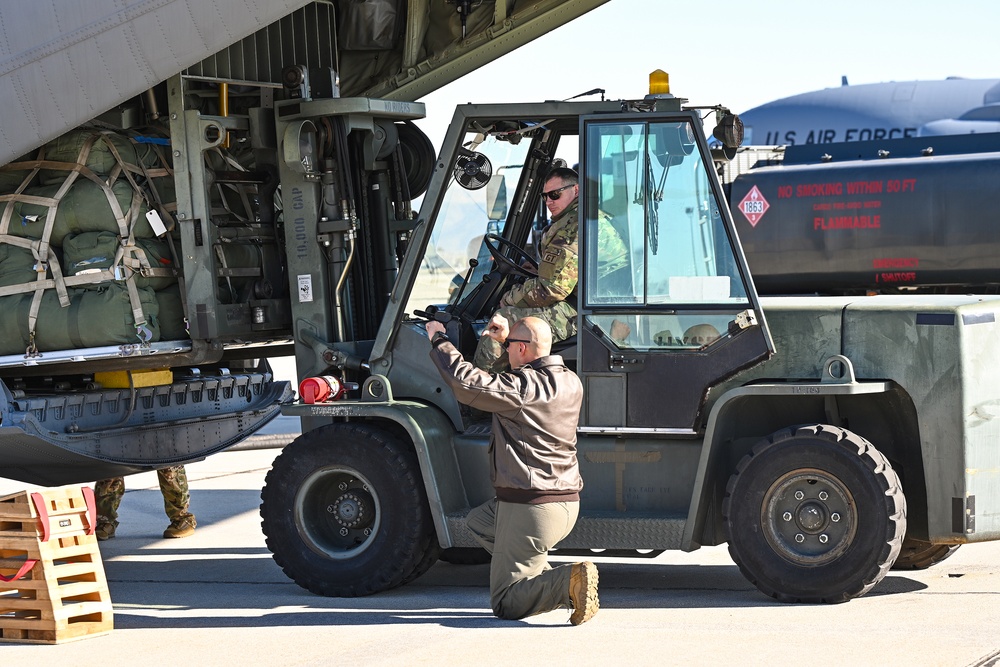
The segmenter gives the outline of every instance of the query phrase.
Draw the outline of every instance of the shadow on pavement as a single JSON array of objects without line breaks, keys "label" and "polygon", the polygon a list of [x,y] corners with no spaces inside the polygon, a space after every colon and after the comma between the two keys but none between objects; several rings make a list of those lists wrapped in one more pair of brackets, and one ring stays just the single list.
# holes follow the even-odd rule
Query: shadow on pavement
[{"label": "shadow on pavement", "polygon": [[[157,551],[164,561],[124,561],[109,563],[107,569],[117,627],[154,629],[169,628],[374,625],[389,624],[429,624],[459,628],[509,627],[514,623],[496,619],[489,610],[488,565],[467,566],[438,563],[426,575],[404,587],[362,598],[327,598],[311,594],[286,578],[264,549],[219,550],[213,549]],[[600,563],[602,609],[694,609],[749,608],[783,605],[757,591],[740,574],[736,566],[706,566],[618,563]],[[889,576],[869,596],[918,591],[927,586],[905,577]]]},{"label": "shadow on pavement", "polygon": [[[118,628],[170,628],[432,624],[459,628],[509,627],[517,623],[495,619],[489,608],[489,565],[457,565],[439,562],[427,574],[403,587],[363,598],[326,598],[309,593],[290,580],[272,559],[260,531],[258,490],[195,490],[191,503],[200,524],[193,538],[166,541],[159,538],[164,519],[158,490],[138,490],[126,496],[119,536],[101,546]],[[606,609],[700,609],[751,608],[783,605],[759,592],[732,563],[698,564],[657,563],[646,559],[603,560],[595,556],[601,576],[601,606]],[[892,595],[926,589],[925,583],[891,573],[868,596]],[[556,556],[553,565],[569,560]]]}]

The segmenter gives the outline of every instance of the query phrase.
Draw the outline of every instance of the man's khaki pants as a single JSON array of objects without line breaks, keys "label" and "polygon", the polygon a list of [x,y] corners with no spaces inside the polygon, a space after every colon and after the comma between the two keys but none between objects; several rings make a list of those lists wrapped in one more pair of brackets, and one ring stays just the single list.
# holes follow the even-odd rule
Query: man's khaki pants
[{"label": "man's khaki pants", "polygon": [[496,616],[505,619],[517,619],[570,606],[569,588],[571,563],[553,568],[547,562],[547,553],[571,532],[579,514],[579,502],[559,502],[534,505],[504,502],[494,499],[471,510],[465,522],[482,546],[492,554],[490,575],[491,605]]}]

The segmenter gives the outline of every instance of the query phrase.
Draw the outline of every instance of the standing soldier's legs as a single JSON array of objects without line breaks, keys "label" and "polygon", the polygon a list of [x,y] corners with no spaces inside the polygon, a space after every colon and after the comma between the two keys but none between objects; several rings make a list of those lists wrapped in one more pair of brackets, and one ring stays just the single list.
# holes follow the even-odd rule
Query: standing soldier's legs
[{"label": "standing soldier's legs", "polygon": [[170,525],[164,532],[164,538],[176,538],[189,536],[193,533],[196,526],[195,516],[189,511],[190,496],[188,480],[185,469],[182,465],[157,470],[160,489],[163,497],[165,513],[171,521]]},{"label": "standing soldier's legs", "polygon": [[114,537],[116,529],[119,524],[118,519],[118,511],[125,489],[123,476],[99,481],[95,483],[95,496],[97,512],[97,520],[96,535],[99,540],[103,541]]}]

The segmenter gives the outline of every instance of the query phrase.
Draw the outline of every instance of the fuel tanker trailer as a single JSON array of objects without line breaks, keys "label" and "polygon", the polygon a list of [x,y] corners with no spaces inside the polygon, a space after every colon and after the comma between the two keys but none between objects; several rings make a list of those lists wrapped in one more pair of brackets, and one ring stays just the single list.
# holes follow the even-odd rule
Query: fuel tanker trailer
[{"label": "fuel tanker trailer", "polygon": [[993,195],[1000,180],[1000,134],[978,134],[848,143],[795,145],[785,149],[749,150],[739,157],[749,167],[730,180],[730,205],[758,288],[765,294],[825,293],[852,294],[915,291],[942,293],[996,293],[1000,284],[1000,215]]}]

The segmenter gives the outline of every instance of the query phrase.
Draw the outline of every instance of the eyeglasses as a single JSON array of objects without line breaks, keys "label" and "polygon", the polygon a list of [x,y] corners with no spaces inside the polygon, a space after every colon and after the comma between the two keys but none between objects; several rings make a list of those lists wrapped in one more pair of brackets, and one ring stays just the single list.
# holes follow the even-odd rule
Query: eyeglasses
[{"label": "eyeglasses", "polygon": [[528,344],[532,343],[532,341],[523,339],[508,338],[501,344],[504,350],[508,350],[511,343],[518,342]]},{"label": "eyeglasses", "polygon": [[541,193],[543,199],[547,198],[552,201],[556,201],[562,196],[562,192],[566,190],[575,186],[577,184],[571,184],[546,192]]}]

